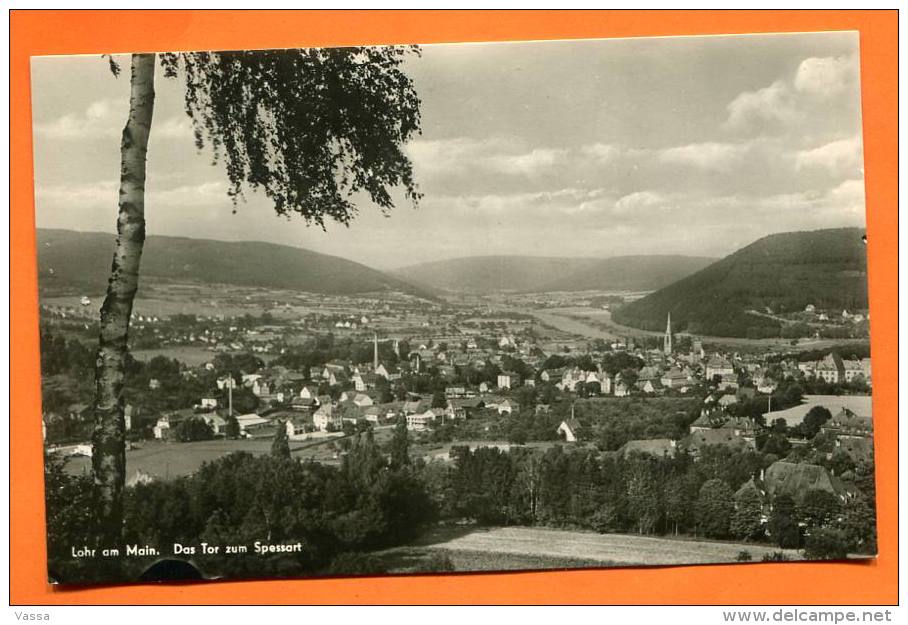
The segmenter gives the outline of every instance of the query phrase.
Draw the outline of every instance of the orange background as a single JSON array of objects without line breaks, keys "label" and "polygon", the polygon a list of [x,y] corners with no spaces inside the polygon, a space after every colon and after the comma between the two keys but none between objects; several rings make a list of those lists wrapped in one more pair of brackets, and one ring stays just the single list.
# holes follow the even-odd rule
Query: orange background
[{"label": "orange background", "polygon": [[[897,602],[897,338],[897,88],[897,11],[810,11],[406,12],[262,12],[206,11],[113,12],[13,11],[11,15],[11,398],[10,433],[11,558],[10,599],[13,604],[228,603],[609,603],[891,604]],[[45,561],[36,266],[33,201],[29,55],[208,49],[269,48],[337,45],[835,30],[860,30],[870,290],[873,325],[872,338],[880,558],[868,563],[815,563],[731,565],[443,576],[215,583],[188,585],[139,585],[62,591],[45,584]]]}]

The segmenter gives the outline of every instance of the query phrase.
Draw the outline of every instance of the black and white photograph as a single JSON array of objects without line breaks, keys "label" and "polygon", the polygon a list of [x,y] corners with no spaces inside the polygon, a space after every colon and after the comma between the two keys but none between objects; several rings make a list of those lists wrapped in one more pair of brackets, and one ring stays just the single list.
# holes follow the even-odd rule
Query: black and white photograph
[{"label": "black and white photograph", "polygon": [[867,255],[858,33],[830,32],[255,50],[151,52],[31,57],[31,68],[48,582],[65,585],[197,580],[368,576],[863,559],[877,556]]}]

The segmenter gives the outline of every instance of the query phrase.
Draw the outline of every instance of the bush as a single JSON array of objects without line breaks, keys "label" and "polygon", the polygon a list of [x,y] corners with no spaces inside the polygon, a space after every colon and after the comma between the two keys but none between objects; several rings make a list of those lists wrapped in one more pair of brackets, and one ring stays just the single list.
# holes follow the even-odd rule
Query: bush
[{"label": "bush", "polygon": [[849,542],[846,534],[843,530],[836,528],[822,527],[813,529],[807,536],[805,542],[805,555],[808,559],[827,560],[847,559]]},{"label": "bush", "polygon": [[741,550],[736,556],[735,560],[739,562],[747,562],[752,561],[752,557],[751,553],[745,550]]},{"label": "bush", "polygon": [[790,559],[788,555],[781,551],[777,551],[769,553],[763,555],[762,560],[764,562],[776,562],[789,561]]}]

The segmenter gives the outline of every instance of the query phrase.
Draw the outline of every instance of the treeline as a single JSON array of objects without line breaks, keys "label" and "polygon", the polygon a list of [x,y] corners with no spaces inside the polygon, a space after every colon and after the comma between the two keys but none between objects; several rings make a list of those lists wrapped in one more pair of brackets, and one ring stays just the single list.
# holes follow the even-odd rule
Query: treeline
[{"label": "treeline", "polygon": [[[405,428],[396,432],[387,454],[378,447],[369,431],[353,439],[339,468],[290,458],[287,446],[275,445],[270,456],[256,456],[239,451],[206,464],[192,476],[137,485],[126,490],[123,544],[152,545],[168,557],[174,543],[196,547],[196,554],[186,557],[207,577],[271,577],[381,572],[365,553],[409,541],[435,518],[435,510],[425,478],[408,461]],[[100,582],[136,579],[156,558],[120,558],[72,559],[72,546],[97,546],[93,514],[90,478],[66,476],[60,461],[50,457],[47,463],[48,558],[51,577],[61,582],[74,581]],[[300,551],[268,554],[252,554],[255,541],[276,545],[302,543]],[[226,555],[224,545],[248,545],[246,556]],[[201,542],[221,546],[219,554],[205,555],[198,552]]]},{"label": "treeline", "polygon": [[[541,455],[520,447],[507,453],[495,448],[452,447],[454,466],[430,465],[428,469],[437,471],[435,495],[441,517],[470,518],[487,525],[540,525],[648,535],[684,534],[710,538],[770,542],[782,547],[807,547],[812,557],[840,557],[849,552],[874,553],[876,548],[872,466],[862,466],[856,478],[870,493],[844,503],[827,491],[809,491],[797,505],[789,497],[777,497],[767,525],[762,524],[763,497],[750,480],[776,458],[750,450],[736,451],[723,446],[704,447],[697,462],[684,453],[662,458],[636,453],[625,456],[583,450],[568,452],[556,445]],[[818,544],[819,536],[834,544]]]}]

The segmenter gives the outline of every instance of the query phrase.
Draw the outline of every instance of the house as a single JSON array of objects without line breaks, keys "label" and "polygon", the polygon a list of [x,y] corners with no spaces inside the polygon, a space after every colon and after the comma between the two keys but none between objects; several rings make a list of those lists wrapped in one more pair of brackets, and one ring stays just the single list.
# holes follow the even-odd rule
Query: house
[{"label": "house", "polygon": [[352,379],[356,390],[361,392],[376,388],[378,381],[381,377],[374,373],[366,372],[364,373],[355,375]]},{"label": "house", "polygon": [[341,421],[341,425],[346,422],[355,424],[364,418],[364,409],[352,401],[348,400],[339,403],[334,412],[335,417],[339,416]]},{"label": "house", "polygon": [[644,454],[659,458],[670,457],[675,455],[677,446],[676,442],[670,439],[655,439],[633,440],[627,442],[618,449],[616,454],[621,457],[626,458],[635,453]]},{"label": "house", "polygon": [[214,434],[218,436],[226,434],[226,420],[220,416],[214,413],[203,414],[202,417],[211,428]]},{"label": "house", "polygon": [[864,377],[864,368],[859,360],[848,360],[842,359],[842,371],[845,383],[851,382],[856,379]]},{"label": "house", "polygon": [[842,501],[855,494],[854,487],[848,487],[835,477],[831,476],[825,468],[818,465],[793,463],[780,460],[775,462],[766,469],[763,480],[765,490],[771,499],[781,495],[786,495],[792,498],[796,504],[801,504],[809,491],[814,490],[820,490],[833,494]]},{"label": "house", "polygon": [[652,379],[645,380],[638,380],[635,384],[635,388],[646,394],[652,394],[656,392],[657,388],[654,384]]},{"label": "house", "polygon": [[727,394],[722,396],[717,400],[717,405],[722,408],[726,408],[734,404],[738,403],[738,399],[736,395]]},{"label": "house", "polygon": [[716,376],[725,376],[734,374],[734,369],[730,361],[718,354],[716,354],[708,360],[706,365],[705,372],[707,380],[712,380]]},{"label": "house", "polygon": [[153,428],[154,438],[161,440],[170,440],[174,435],[176,428],[184,421],[194,416],[193,410],[187,409],[167,412],[161,415]]},{"label": "house", "polygon": [[618,382],[615,386],[614,395],[617,397],[624,397],[629,395],[629,389],[627,385],[623,382]]},{"label": "house", "polygon": [[866,416],[859,416],[847,407],[842,407],[836,414],[821,426],[821,431],[828,433],[832,433],[840,437],[868,438],[873,436],[873,426],[872,417]]},{"label": "house", "polygon": [[301,388],[299,393],[300,399],[315,399],[318,395],[318,390],[310,386],[305,386]]},{"label": "house", "polygon": [[502,372],[497,377],[497,384],[498,388],[504,388],[511,389],[520,386],[521,380],[520,376],[513,372]]},{"label": "house", "polygon": [[728,418],[727,414],[720,410],[711,409],[713,410],[703,410],[700,415],[690,426],[690,433],[714,429],[720,426]]},{"label": "house", "polygon": [[836,354],[830,353],[822,360],[816,363],[813,373],[814,377],[822,379],[828,383],[833,384],[844,380],[844,366],[840,357]]},{"label": "house", "polygon": [[313,415],[313,424],[315,428],[321,431],[340,430],[343,425],[343,419],[339,411],[331,404],[327,403],[320,406]]},{"label": "house", "polygon": [[761,393],[770,394],[776,390],[778,384],[773,379],[765,375],[759,377],[755,380],[756,386],[756,390]]},{"label": "house", "polygon": [[663,386],[668,389],[679,389],[689,384],[689,376],[681,370],[677,368],[671,368],[662,375],[660,381]]},{"label": "house", "polygon": [[411,414],[406,417],[408,430],[422,431],[427,429],[434,424],[437,419],[443,417],[443,411],[440,409],[430,409],[418,414]]},{"label": "house", "polygon": [[403,411],[405,415],[408,415],[420,413],[424,411],[425,407],[423,400],[419,399],[420,400],[414,400],[406,401],[403,405]]},{"label": "house", "polygon": [[557,430],[558,435],[563,438],[567,442],[577,442],[579,439],[580,423],[572,417],[561,422]]},{"label": "house", "polygon": [[456,398],[461,398],[466,396],[467,394],[466,388],[462,386],[458,386],[454,387],[450,386],[445,388],[445,397],[449,399]]},{"label": "house", "polygon": [[563,390],[574,392],[577,384],[586,382],[586,372],[576,368],[571,369],[566,369],[562,376],[560,388]]},{"label": "house", "polygon": [[352,402],[358,406],[362,408],[367,407],[374,405],[374,400],[370,395],[363,393],[356,393],[356,395],[352,398]]},{"label": "house", "polygon": [[267,419],[261,417],[253,412],[238,416],[236,420],[240,427],[240,436],[250,436],[250,432],[263,425],[271,422]]},{"label": "house", "polygon": [[552,369],[544,369],[540,374],[540,379],[544,382],[555,382],[561,380],[565,370],[564,368],[554,368]]},{"label": "house", "polygon": [[459,419],[467,419],[474,415],[486,405],[482,398],[475,397],[473,398],[457,398],[449,400],[448,405],[453,417]]},{"label": "house", "polygon": [[383,416],[384,414],[381,408],[377,406],[373,405],[366,408],[363,412],[363,418],[367,421],[374,424],[378,424]]},{"label": "house", "polygon": [[260,398],[271,394],[271,388],[269,383],[262,377],[259,377],[251,382],[251,390],[253,394]]},{"label": "house", "polygon": [[726,421],[719,426],[718,430],[730,431],[736,436],[740,436],[749,441],[754,439],[756,432],[756,427],[752,419],[744,417],[729,417]]},{"label": "house", "polygon": [[217,398],[213,397],[202,397],[200,400],[199,407],[204,410],[209,410],[217,408],[218,404]]},{"label": "house", "polygon": [[717,388],[721,391],[732,389],[734,390],[738,389],[739,385],[738,381],[737,376],[733,374],[728,374],[722,375]]},{"label": "house", "polygon": [[497,407],[498,413],[500,415],[506,414],[510,415],[516,412],[519,412],[520,407],[518,403],[513,400],[509,399],[505,399],[504,401],[499,403]]}]

